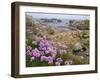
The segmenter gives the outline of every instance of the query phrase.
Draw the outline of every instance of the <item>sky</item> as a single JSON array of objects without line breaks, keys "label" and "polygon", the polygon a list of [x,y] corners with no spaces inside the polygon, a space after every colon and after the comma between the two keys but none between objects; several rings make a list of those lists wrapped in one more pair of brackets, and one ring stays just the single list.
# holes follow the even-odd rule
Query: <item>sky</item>
[{"label": "sky", "polygon": [[41,18],[45,18],[50,19],[54,18],[61,19],[74,19],[81,20],[88,19],[89,21],[90,17],[89,15],[79,14],[68,14],[54,13],[44,13],[40,12],[42,13],[34,12],[26,12],[26,14],[32,16],[34,18],[38,18],[36,19]]}]

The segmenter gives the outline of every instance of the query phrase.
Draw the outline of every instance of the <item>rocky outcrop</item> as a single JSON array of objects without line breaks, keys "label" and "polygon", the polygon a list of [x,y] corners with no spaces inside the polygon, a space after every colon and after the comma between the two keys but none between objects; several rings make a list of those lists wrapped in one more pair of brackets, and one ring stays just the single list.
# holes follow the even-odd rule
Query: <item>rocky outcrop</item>
[{"label": "rocky outcrop", "polygon": [[70,29],[75,30],[79,29],[80,30],[89,30],[89,20],[79,20],[81,21],[74,20],[70,20],[69,23]]}]

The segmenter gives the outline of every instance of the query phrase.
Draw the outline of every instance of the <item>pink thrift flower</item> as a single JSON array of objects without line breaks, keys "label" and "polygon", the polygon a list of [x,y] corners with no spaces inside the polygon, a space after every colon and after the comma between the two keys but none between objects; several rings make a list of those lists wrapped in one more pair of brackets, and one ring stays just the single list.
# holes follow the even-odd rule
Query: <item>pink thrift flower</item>
[{"label": "pink thrift flower", "polygon": [[40,52],[36,47],[33,51],[32,49],[32,55],[35,57],[40,57]]},{"label": "pink thrift flower", "polygon": [[72,60],[67,60],[63,63],[66,65],[71,65],[73,63]]},{"label": "pink thrift flower", "polygon": [[31,57],[30,61],[32,62],[35,58],[36,57]]},{"label": "pink thrift flower", "polygon": [[55,62],[56,67],[57,66],[60,66],[60,62]]},{"label": "pink thrift flower", "polygon": [[60,58],[55,59],[58,61],[56,62],[62,63],[64,61]]},{"label": "pink thrift flower", "polygon": [[45,56],[41,56],[41,61],[47,61],[47,57]]},{"label": "pink thrift flower", "polygon": [[26,46],[27,51],[28,50],[32,50],[32,47],[30,46]]},{"label": "pink thrift flower", "polygon": [[32,52],[29,50],[27,50],[26,53],[27,55],[32,56]]}]

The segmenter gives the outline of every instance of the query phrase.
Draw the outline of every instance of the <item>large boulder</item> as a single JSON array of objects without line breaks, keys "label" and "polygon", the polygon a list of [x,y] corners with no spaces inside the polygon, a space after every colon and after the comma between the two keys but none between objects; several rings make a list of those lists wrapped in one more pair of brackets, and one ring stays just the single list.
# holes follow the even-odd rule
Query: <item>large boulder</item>
[{"label": "large boulder", "polygon": [[72,53],[73,51],[73,55],[80,55],[81,50],[82,48],[82,44],[79,42],[78,42],[73,46]]},{"label": "large boulder", "polygon": [[84,47],[80,42],[78,42],[73,46],[72,53],[73,51],[73,55],[75,55],[85,58],[89,58],[89,48]]}]

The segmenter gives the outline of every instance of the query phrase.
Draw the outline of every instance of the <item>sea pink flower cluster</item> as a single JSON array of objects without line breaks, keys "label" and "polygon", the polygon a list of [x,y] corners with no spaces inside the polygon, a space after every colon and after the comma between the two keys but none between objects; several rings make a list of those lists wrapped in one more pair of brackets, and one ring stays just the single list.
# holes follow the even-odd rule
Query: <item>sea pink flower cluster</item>
[{"label": "sea pink flower cluster", "polygon": [[31,61],[32,61],[38,58],[38,60],[39,58],[42,63],[44,61],[48,63],[48,65],[54,65],[59,66],[64,64],[67,65],[71,65],[73,63],[72,60],[68,60],[64,61],[63,60],[61,57],[57,57],[57,54],[62,55],[62,54],[66,54],[67,52],[66,53],[67,49],[67,46],[64,44],[60,44],[59,42],[58,47],[55,47],[51,41],[49,40],[48,39],[46,36],[41,36],[43,37],[36,37],[36,39],[35,43],[33,42],[32,44],[36,45],[38,47],[32,48],[32,47],[27,45],[26,47],[26,51],[27,55],[29,55],[31,57]]}]

